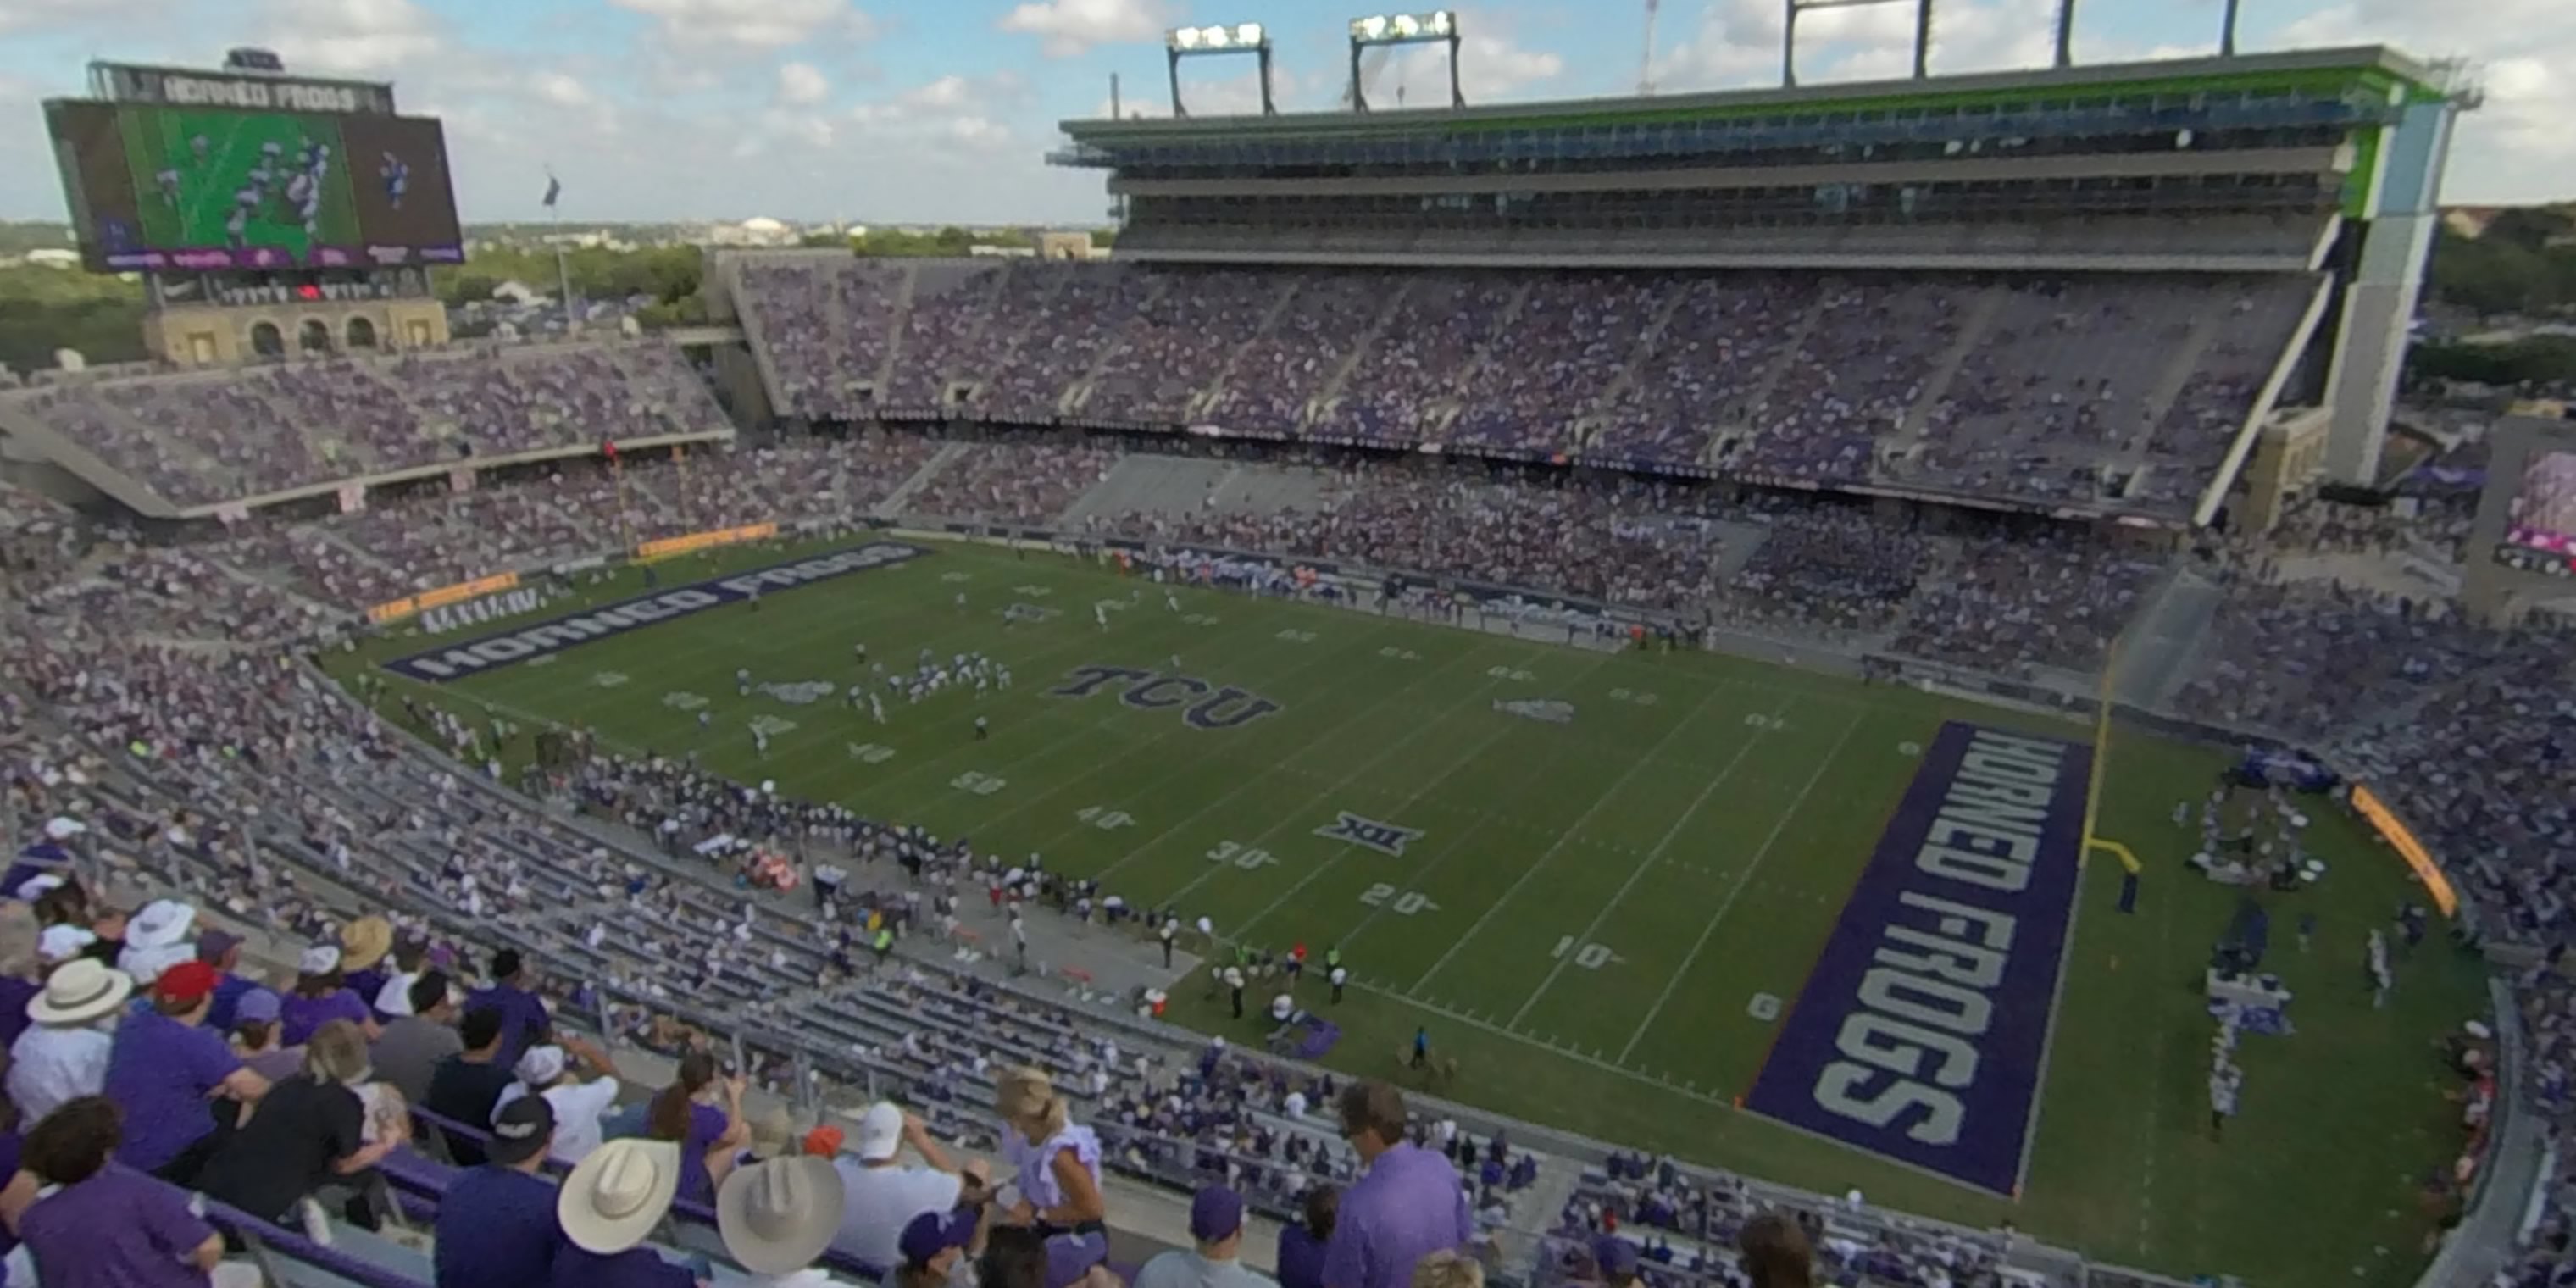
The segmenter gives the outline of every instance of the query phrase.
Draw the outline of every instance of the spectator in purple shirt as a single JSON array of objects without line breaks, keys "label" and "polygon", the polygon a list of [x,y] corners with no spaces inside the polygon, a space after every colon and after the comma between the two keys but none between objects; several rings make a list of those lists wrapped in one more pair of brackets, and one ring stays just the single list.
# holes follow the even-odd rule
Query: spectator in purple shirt
[{"label": "spectator in purple shirt", "polygon": [[1324,1288],[1324,1257],[1336,1226],[1341,1191],[1338,1186],[1318,1183],[1303,1197],[1302,1222],[1281,1226],[1276,1261],[1276,1273],[1281,1288]]},{"label": "spectator in purple shirt", "polygon": [[551,1282],[557,1288],[690,1288],[697,1282],[689,1270],[669,1262],[643,1244],[669,1210],[678,1185],[680,1147],[672,1142],[623,1139],[608,1142],[588,1155],[564,1180],[557,1195],[556,1216],[568,1243],[556,1252]]},{"label": "spectator in purple shirt", "polygon": [[216,980],[213,967],[191,960],[162,971],[150,992],[148,1010],[126,1017],[116,1032],[103,1091],[125,1111],[127,1124],[118,1162],[180,1185],[190,1185],[222,1139],[217,1125],[267,1093],[269,1080],[245,1066],[219,1031],[205,1026]]},{"label": "spectator in purple shirt", "polygon": [[291,994],[282,999],[280,1040],[287,1046],[304,1045],[322,1025],[342,1018],[356,1024],[370,1043],[382,1033],[366,1001],[343,983],[341,950],[337,946],[319,945],[306,949],[299,960],[299,978]]},{"label": "spectator in purple shirt", "polygon": [[342,929],[341,965],[344,976],[344,984],[371,1008],[389,976],[382,963],[394,944],[390,923],[379,914],[356,918]]},{"label": "spectator in purple shirt", "polygon": [[39,976],[37,947],[39,929],[31,907],[22,903],[0,904],[0,1050],[5,1050],[30,1025],[25,1005],[43,991]]},{"label": "spectator in purple shirt", "polygon": [[469,995],[468,1010],[485,1007],[496,1009],[502,1016],[502,1034],[496,1062],[505,1069],[513,1066],[521,1053],[530,1046],[541,1044],[550,1036],[551,1019],[543,1001],[532,991],[535,984],[533,973],[524,964],[520,953],[514,949],[501,949],[494,954],[491,965],[492,986]]},{"label": "spectator in purple shirt", "polygon": [[1346,1087],[1338,1105],[1342,1130],[1361,1159],[1364,1174],[1343,1194],[1324,1262],[1323,1279],[1328,1288],[1406,1288],[1416,1264],[1428,1255],[1465,1248],[1473,1234],[1467,1201],[1454,1166],[1441,1155],[1406,1142],[1407,1110],[1397,1089],[1383,1082],[1365,1081]]},{"label": "spectator in purple shirt", "polygon": [[[719,1069],[713,1054],[693,1050],[680,1058],[676,1079],[654,1096],[647,1113],[647,1136],[681,1144],[679,1199],[711,1206],[748,1132],[740,1101],[746,1084],[740,1074],[718,1080]],[[722,1108],[709,1101],[721,1096]]]},{"label": "spectator in purple shirt", "polygon": [[28,1132],[22,1165],[41,1182],[62,1188],[29,1206],[17,1226],[42,1281],[51,1288],[207,1288],[224,1249],[221,1236],[189,1211],[185,1193],[111,1161],[121,1142],[121,1116],[113,1101],[92,1095],[67,1102]]},{"label": "spectator in purple shirt", "polygon": [[237,974],[241,944],[239,936],[220,929],[209,928],[201,931],[196,940],[196,959],[213,967],[218,977],[212,1008],[205,1022],[206,1026],[220,1032],[230,1032],[234,1027],[237,1006],[243,996],[260,988],[259,981]]}]

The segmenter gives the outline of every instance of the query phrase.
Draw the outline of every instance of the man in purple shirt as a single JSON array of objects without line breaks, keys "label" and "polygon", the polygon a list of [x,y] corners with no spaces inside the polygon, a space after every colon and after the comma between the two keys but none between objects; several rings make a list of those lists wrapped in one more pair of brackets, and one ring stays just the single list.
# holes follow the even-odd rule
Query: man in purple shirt
[{"label": "man in purple shirt", "polygon": [[468,1001],[468,1010],[487,1006],[500,1012],[503,1019],[501,1044],[495,1060],[500,1067],[509,1068],[529,1046],[542,1044],[550,1034],[550,1016],[542,1000],[531,990],[534,980],[516,949],[504,949],[495,952],[491,964],[492,986],[471,994]]},{"label": "man in purple shirt", "polygon": [[19,1232],[42,1282],[50,1288],[208,1288],[208,1273],[222,1256],[222,1237],[189,1211],[186,1192],[115,1164],[111,1157],[120,1143],[119,1112],[112,1101],[95,1095],[68,1101],[36,1126],[26,1138],[21,1165],[41,1183],[61,1187],[29,1207],[19,1221]]},{"label": "man in purple shirt", "polygon": [[1400,1093],[1388,1084],[1368,1080],[1346,1087],[1338,1104],[1343,1133],[1362,1159],[1363,1175],[1343,1193],[1322,1268],[1325,1288],[1407,1288],[1416,1262],[1428,1254],[1465,1248],[1473,1233],[1467,1201],[1454,1166],[1440,1154],[1405,1143],[1407,1113]]},{"label": "man in purple shirt", "polygon": [[267,1079],[243,1066],[221,1034],[204,1026],[217,982],[213,967],[193,960],[163,970],[150,992],[148,1009],[124,1019],[116,1031],[102,1091],[126,1113],[118,1163],[181,1184],[190,1184],[218,1141],[215,1115],[258,1100],[268,1089]]},{"label": "man in purple shirt", "polygon": [[206,1027],[218,1033],[228,1034],[234,1026],[237,1005],[243,996],[260,988],[258,981],[237,974],[242,940],[238,936],[217,928],[201,929],[196,942],[197,960],[212,966],[218,976],[212,1007],[204,1022]]}]

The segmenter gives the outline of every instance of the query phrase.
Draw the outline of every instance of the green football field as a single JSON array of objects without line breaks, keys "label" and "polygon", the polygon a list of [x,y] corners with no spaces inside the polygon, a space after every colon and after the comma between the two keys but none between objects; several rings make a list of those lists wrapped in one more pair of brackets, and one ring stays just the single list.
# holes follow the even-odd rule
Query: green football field
[{"label": "green football field", "polygon": [[[2082,740],[2085,730],[2049,719],[1716,655],[1596,651],[1208,590],[1164,591],[1085,562],[936,543],[928,557],[677,619],[436,686],[394,677],[394,693],[591,727],[624,749],[698,753],[710,768],[999,850],[1104,880],[1132,903],[1211,917],[1222,934],[1269,946],[1340,944],[1360,983],[1337,1008],[1307,994],[1345,1033],[1327,1063],[1356,1073],[1403,1077],[1397,1054],[1420,1024],[1461,1067],[1448,1095],[1537,1121],[1881,1205],[1987,1226],[2002,1222],[2099,1259],[2180,1274],[2235,1273],[2259,1283],[2402,1285],[2421,1268],[2419,1185],[2460,1143],[2434,1039],[2483,1007],[2481,966],[2434,941],[2406,962],[2387,1008],[2374,1010],[2360,980],[2364,937],[2414,891],[2397,860],[2346,819],[2326,817],[2312,835],[2330,876],[2277,911],[2272,969],[2297,991],[2295,1036],[2246,1039],[2244,1105],[2220,1142],[2209,1133],[2201,969],[2240,897],[2182,868],[2194,836],[2169,815],[2205,793],[2223,754],[2141,737],[2115,737],[2101,831],[2133,845],[2148,867],[2135,913],[2118,912],[2119,868],[2106,860],[2084,868],[2026,1186],[2017,1201],[1977,1191],[1739,1110],[1781,1023],[1756,998],[1795,999],[1933,732],[1950,719]],[[1008,693],[947,692],[872,720],[799,682],[850,683],[856,642],[876,661],[909,668],[918,650],[984,652],[1016,673]],[[1179,709],[1048,693],[1092,663],[1163,672],[1178,672],[1275,701],[1278,711],[1232,729],[1191,728]],[[1181,1022],[1250,1042],[1264,1030],[1193,980],[1171,990]],[[663,587],[784,559],[776,547],[662,564]],[[1324,835],[1345,812],[1410,830],[1399,855]],[[344,673],[444,642],[397,635],[339,663]],[[1497,706],[1537,699],[1571,706],[1562,724]],[[2300,952],[2287,929],[2301,911],[2320,920],[2313,948]],[[737,667],[781,690],[736,697]],[[766,757],[754,754],[752,721],[772,730]],[[593,599],[634,594],[634,571]]]},{"label": "green football field", "polygon": [[[281,248],[302,262],[314,245],[353,246],[360,242],[347,153],[335,124],[326,118],[257,112],[164,110],[128,112],[123,118],[138,207],[147,245],[198,248],[229,245],[233,240],[228,224],[238,205],[235,195],[253,184],[252,173],[273,155],[276,178],[243,226],[241,241],[248,246]],[[314,231],[308,234],[299,207],[286,197],[287,177],[307,142],[330,149]],[[161,175],[175,175],[175,192],[167,191]],[[200,137],[207,141],[202,153],[194,144]]]}]

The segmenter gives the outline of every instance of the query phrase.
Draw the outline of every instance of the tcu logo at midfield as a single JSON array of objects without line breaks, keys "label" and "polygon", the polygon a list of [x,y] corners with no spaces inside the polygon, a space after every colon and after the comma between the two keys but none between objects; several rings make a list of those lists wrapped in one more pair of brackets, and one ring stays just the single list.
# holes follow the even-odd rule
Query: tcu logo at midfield
[{"label": "tcu logo at midfield", "polygon": [[1086,698],[1117,685],[1125,686],[1118,696],[1125,705],[1142,710],[1183,707],[1183,719],[1194,728],[1209,730],[1236,728],[1280,710],[1279,704],[1234,686],[1217,687],[1204,680],[1185,676],[1161,674],[1144,668],[1091,664],[1072,669],[1063,683],[1048,692],[1062,698]]}]

